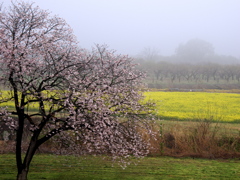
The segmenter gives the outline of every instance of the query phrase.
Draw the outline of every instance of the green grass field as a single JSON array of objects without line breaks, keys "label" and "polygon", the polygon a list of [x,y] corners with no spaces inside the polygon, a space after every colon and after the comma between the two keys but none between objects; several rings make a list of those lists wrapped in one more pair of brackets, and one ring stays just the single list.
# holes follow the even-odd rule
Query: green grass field
[{"label": "green grass field", "polygon": [[[131,164],[125,169],[123,169],[117,165],[112,163],[111,161],[94,156],[82,157],[65,156],[43,155],[36,155],[33,160],[32,165],[30,168],[29,177],[30,180],[38,180],[42,179],[55,180],[61,179],[62,180],[80,180],[119,180],[131,180],[172,179],[232,179],[230,180],[240,179],[240,165],[239,160],[211,160],[201,159],[183,158],[161,157],[147,157],[141,160],[137,165]],[[0,155],[0,180],[6,180],[15,179],[16,175],[16,171],[14,155]]]},{"label": "green grass field", "polygon": [[198,92],[163,92],[157,91],[159,92],[145,92],[146,100],[149,100],[155,102],[157,111],[156,113],[161,119],[184,120],[205,120],[203,119],[211,120],[229,122],[240,122],[240,94],[230,93],[220,93]]}]

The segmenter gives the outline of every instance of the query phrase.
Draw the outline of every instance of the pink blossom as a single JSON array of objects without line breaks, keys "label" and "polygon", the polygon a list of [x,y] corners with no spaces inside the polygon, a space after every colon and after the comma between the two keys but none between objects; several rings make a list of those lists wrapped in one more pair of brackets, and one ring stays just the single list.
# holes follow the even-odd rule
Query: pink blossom
[{"label": "pink blossom", "polygon": [[[21,2],[17,4],[13,3],[11,8],[2,12],[0,18],[0,71],[2,76],[0,82],[10,89],[11,93],[9,99],[4,99],[2,93],[2,102],[14,101],[15,110],[10,113],[5,107],[0,110],[1,119],[10,127],[17,131],[16,154],[19,176],[25,170],[21,167],[29,166],[33,155],[38,147],[51,138],[57,141],[73,142],[66,153],[75,153],[82,154],[86,153],[105,154],[126,158],[132,155],[139,157],[145,156],[148,152],[148,143],[139,132],[143,130],[154,135],[150,125],[142,114],[146,115],[151,111],[139,101],[143,98],[139,92],[144,74],[136,69],[132,59],[127,56],[115,54],[115,50],[109,50],[107,46],[98,45],[90,51],[79,48],[78,43],[70,28],[63,19],[55,16],[50,16],[49,12],[42,10],[29,3]],[[31,138],[25,160],[22,162],[22,137],[24,131],[31,131]],[[28,111],[31,106],[39,107],[37,112]],[[76,138],[72,138],[74,134],[81,143],[76,143]]]}]

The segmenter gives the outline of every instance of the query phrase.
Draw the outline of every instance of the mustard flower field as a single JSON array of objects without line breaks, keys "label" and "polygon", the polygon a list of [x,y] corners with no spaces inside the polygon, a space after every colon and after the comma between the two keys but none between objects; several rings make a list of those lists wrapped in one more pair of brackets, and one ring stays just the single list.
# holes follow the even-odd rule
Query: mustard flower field
[{"label": "mustard flower field", "polygon": [[145,92],[144,95],[146,99],[155,103],[156,105],[156,114],[162,119],[187,120],[209,120],[231,122],[236,122],[240,121],[240,94],[228,93],[219,93],[197,92],[162,92]]},{"label": "mustard flower field", "polygon": [[[8,98],[12,97],[11,91],[7,90],[4,90],[0,91],[0,102],[3,101],[0,105],[0,107],[8,107],[8,110],[11,111],[15,110],[14,100],[13,99],[7,102],[4,102],[5,99],[10,99]],[[39,105],[37,104],[32,103],[31,106],[26,107],[27,109],[25,110],[30,111],[38,111],[39,107]],[[47,93],[46,94],[47,96]]]},{"label": "mustard flower field", "polygon": [[[231,122],[240,122],[240,94],[234,93],[220,93],[198,92],[166,92],[158,91],[153,92],[144,92],[145,100],[153,102],[156,104],[156,113],[162,120],[166,119],[179,120],[209,120]],[[0,107],[8,106],[9,110],[14,110],[14,101],[9,101],[11,102],[1,103]],[[30,112],[36,110],[39,108],[37,104],[27,108]],[[4,90],[6,91],[1,91],[3,97],[5,98],[9,96],[10,91]]]}]

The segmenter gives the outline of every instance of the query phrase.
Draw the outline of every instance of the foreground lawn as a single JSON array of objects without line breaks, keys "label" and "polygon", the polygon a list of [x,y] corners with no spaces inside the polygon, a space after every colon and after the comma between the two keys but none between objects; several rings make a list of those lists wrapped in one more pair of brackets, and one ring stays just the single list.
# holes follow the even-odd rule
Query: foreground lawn
[{"label": "foreground lawn", "polygon": [[240,122],[240,110],[239,106],[240,102],[240,94],[230,93],[220,93],[198,92],[163,92],[160,91],[156,92],[145,92],[146,100],[150,100],[156,103],[157,107],[157,111],[156,114],[160,116],[161,119],[187,120],[201,120],[205,119],[218,121],[229,122]]},{"label": "foreground lawn", "polygon": [[[43,155],[36,155],[33,160],[29,175],[30,180],[46,179],[51,180],[66,179],[77,180],[81,179],[90,180],[94,179],[98,180],[103,179],[108,180],[116,179],[127,180],[142,179],[140,180],[161,179],[232,179],[240,179],[240,160],[213,160],[199,159],[183,158],[161,157],[147,157],[140,161],[137,165],[131,164],[125,170],[108,160],[93,156],[83,157],[65,156]],[[15,162],[14,155],[0,155],[0,180],[15,179],[16,173]]]}]

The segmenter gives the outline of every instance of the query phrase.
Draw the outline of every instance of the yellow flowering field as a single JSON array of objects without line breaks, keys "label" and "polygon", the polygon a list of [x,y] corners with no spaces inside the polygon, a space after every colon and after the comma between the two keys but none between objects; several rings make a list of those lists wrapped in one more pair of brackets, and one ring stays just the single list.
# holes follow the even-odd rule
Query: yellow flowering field
[{"label": "yellow flowering field", "polygon": [[[11,92],[7,90],[1,90],[0,93],[0,101],[4,101],[6,99],[11,97],[13,95],[10,94]],[[7,106],[9,110],[14,110],[14,101],[12,100],[7,102],[2,102],[0,105],[0,107],[6,107]]]},{"label": "yellow flowering field", "polygon": [[[162,119],[187,120],[205,120],[203,119],[231,122],[240,122],[240,94],[232,93],[222,93],[200,92],[163,92],[160,91],[156,92],[144,92],[145,100],[148,101],[153,101],[156,105],[156,114]],[[10,111],[14,109],[14,101],[3,103],[0,104],[1,107],[8,106]],[[2,96],[6,98],[9,96],[10,91],[4,90],[6,91],[1,91]],[[36,104],[28,108],[29,111],[34,111],[38,109],[38,105]]]},{"label": "yellow flowering field", "polygon": [[[5,102],[0,103],[0,108],[1,107],[8,107],[8,110],[11,111],[15,110],[14,100],[12,99],[11,101]],[[7,90],[4,90],[0,91],[0,102],[3,101],[5,101],[3,100],[11,97],[12,97],[12,93],[11,95],[12,92]],[[36,104],[32,103],[31,106],[25,108],[28,108],[25,110],[30,111],[38,111],[39,107],[39,104]]]},{"label": "yellow flowering field", "polygon": [[197,92],[145,92],[144,94],[147,100],[155,102],[157,107],[156,114],[160,116],[161,119],[168,119],[191,120],[204,120],[204,119],[208,120],[227,121],[229,122],[240,121],[240,94],[228,93],[219,93]]}]

